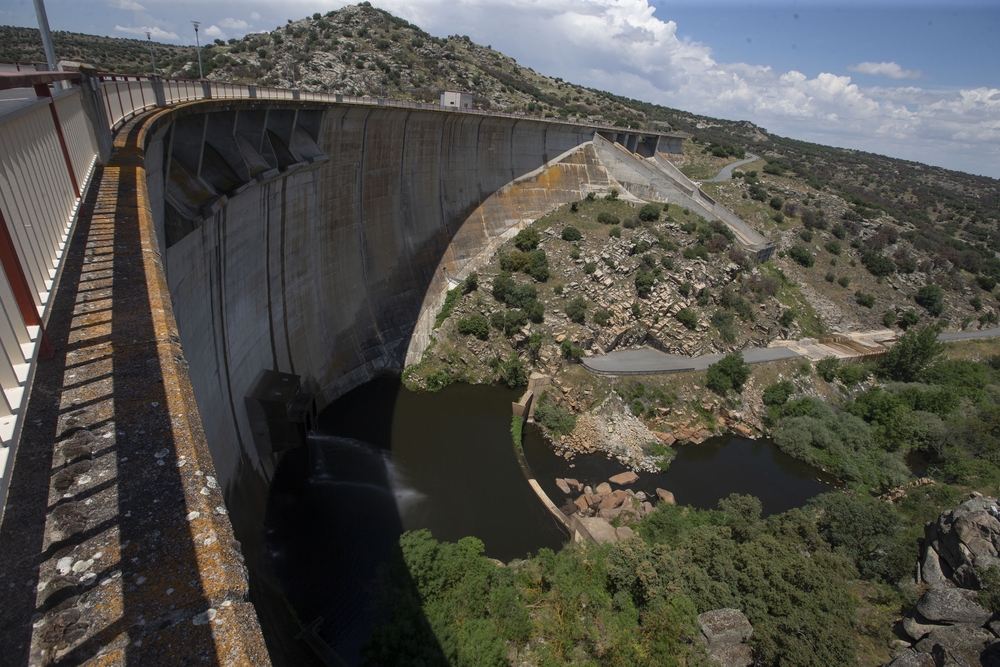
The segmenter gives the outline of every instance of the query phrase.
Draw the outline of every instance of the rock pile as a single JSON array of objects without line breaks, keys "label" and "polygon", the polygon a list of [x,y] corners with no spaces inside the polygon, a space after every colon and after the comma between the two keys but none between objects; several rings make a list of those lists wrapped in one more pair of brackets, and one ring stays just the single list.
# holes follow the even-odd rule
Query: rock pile
[{"label": "rock pile", "polygon": [[554,443],[557,452],[569,459],[578,454],[601,452],[636,470],[653,472],[657,470],[658,459],[646,453],[650,444],[658,442],[657,434],[650,430],[641,420],[630,413],[619,396],[613,393],[592,411],[579,415],[573,432]]},{"label": "rock pile", "polygon": [[936,523],[927,525],[918,575],[923,583],[930,586],[903,621],[903,629],[912,642],[890,663],[891,667],[928,667],[944,665],[959,667],[983,664],[990,667],[1000,667],[1000,620],[977,603],[977,591],[982,587],[982,574],[987,568],[1000,566],[1000,515],[995,498],[975,497],[953,510],[943,511]]},{"label": "rock pile", "polygon": [[[625,488],[613,489],[612,484],[620,487],[636,482],[640,477],[630,470],[611,477],[608,482],[599,483],[596,488],[584,485],[576,479],[557,478],[555,482],[560,491],[567,496],[567,501],[561,509],[564,514],[583,526],[593,539],[599,543],[620,541],[632,536],[632,531],[626,525],[637,522],[656,510],[644,492]],[[675,503],[673,494],[663,489],[655,489],[660,502]],[[575,493],[581,493],[575,499],[571,499]],[[612,523],[623,524],[616,528]]]}]

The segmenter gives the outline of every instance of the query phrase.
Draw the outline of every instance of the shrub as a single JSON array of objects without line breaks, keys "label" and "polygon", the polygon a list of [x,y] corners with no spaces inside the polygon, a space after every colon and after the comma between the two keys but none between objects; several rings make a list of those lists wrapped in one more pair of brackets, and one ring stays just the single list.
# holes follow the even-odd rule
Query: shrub
[{"label": "shrub", "polygon": [[800,238],[807,243],[811,243],[814,238],[814,234],[811,230],[807,229],[802,229],[799,233]]},{"label": "shrub", "polygon": [[595,262],[586,262],[583,268],[584,272],[588,275],[593,274],[596,270],[597,266]]},{"label": "shrub", "polygon": [[634,229],[638,227],[638,222],[636,218],[629,217],[622,224],[623,227],[627,229]]},{"label": "shrub", "polygon": [[479,285],[478,273],[474,271],[471,271],[463,283],[463,291],[467,294],[477,290]]},{"label": "shrub", "polygon": [[584,324],[587,305],[586,300],[582,297],[576,297],[567,305],[565,310],[566,314],[571,321],[580,324]]},{"label": "shrub", "polygon": [[706,386],[723,397],[730,391],[742,393],[743,386],[750,377],[751,372],[743,357],[742,352],[737,351],[728,355],[708,368],[706,379]]},{"label": "shrub", "polygon": [[940,330],[933,326],[926,326],[917,331],[909,331],[903,334],[889,350],[879,361],[876,368],[876,373],[880,378],[903,382],[914,382],[923,369],[929,365],[933,360],[943,352],[944,346],[936,341]]},{"label": "shrub", "polygon": [[457,304],[459,299],[462,295],[462,290],[456,289],[452,289],[447,292],[445,300],[441,310],[436,319],[434,327],[435,329],[441,326],[444,322],[452,313]]},{"label": "shrub", "polygon": [[944,306],[942,289],[938,284],[923,285],[915,295],[914,300],[928,311],[928,313],[934,316],[939,316],[943,311]]},{"label": "shrub", "polygon": [[773,196],[768,205],[773,209],[777,211],[781,211],[784,205],[784,200],[778,196]]},{"label": "shrub", "polygon": [[637,272],[634,281],[639,297],[644,298],[649,295],[655,282],[655,277],[653,273],[642,266]]},{"label": "shrub", "polygon": [[914,309],[909,309],[899,318],[898,325],[905,331],[910,327],[916,325],[919,321],[919,316]]},{"label": "shrub", "polygon": [[545,250],[537,249],[530,252],[530,267],[528,272],[532,278],[539,282],[546,282],[550,275],[549,267]]},{"label": "shrub", "polygon": [[534,228],[528,227],[518,232],[514,239],[514,245],[520,250],[525,252],[533,250],[537,247],[541,239],[540,234]]},{"label": "shrub", "polygon": [[577,248],[573,248],[570,253],[570,258],[575,261],[576,260],[580,259],[580,253],[578,249]]},{"label": "shrub", "polygon": [[564,339],[560,344],[560,350],[561,354],[566,360],[577,361],[583,356],[584,349],[569,339]]},{"label": "shrub", "polygon": [[849,286],[850,282],[850,278],[845,276],[839,278],[837,282],[841,287],[846,288]]},{"label": "shrub", "polygon": [[872,308],[875,303],[875,297],[872,295],[859,290],[855,292],[855,299],[858,304],[864,307],[868,308]]},{"label": "shrub", "polygon": [[641,304],[638,302],[634,302],[631,307],[632,314],[637,320],[641,317],[643,312]]},{"label": "shrub", "polygon": [[825,276],[825,280],[830,283],[831,283],[835,282],[836,278],[835,274],[831,273],[833,272],[828,272]]},{"label": "shrub", "polygon": [[650,203],[643,206],[640,210],[638,215],[639,219],[645,222],[653,222],[659,220],[661,209],[660,205]]},{"label": "shrub", "polygon": [[869,378],[870,372],[865,365],[858,363],[849,363],[839,367],[837,371],[836,376],[844,385],[849,386],[855,385]]},{"label": "shrub", "polygon": [[618,189],[613,188],[607,195],[603,198],[608,201],[614,201],[618,199],[619,193]]},{"label": "shrub", "polygon": [[789,250],[789,255],[794,261],[807,268],[813,266],[815,262],[815,258],[805,247],[796,245]]},{"label": "shrub", "polygon": [[500,365],[498,371],[501,379],[512,389],[520,386],[524,386],[527,382],[527,376],[524,365],[517,355],[512,353],[505,362]]},{"label": "shrub", "polygon": [[457,325],[457,329],[460,334],[467,335],[472,335],[481,340],[487,340],[489,335],[489,321],[483,316],[479,314],[475,314],[460,319]]},{"label": "shrub", "polygon": [[618,225],[620,222],[620,218],[617,216],[607,212],[600,212],[597,217],[597,221],[603,224],[614,225]]},{"label": "shrub", "polygon": [[582,236],[579,230],[572,226],[568,226],[563,229],[561,234],[561,238],[566,241],[573,242],[581,240]]},{"label": "shrub", "polygon": [[763,393],[762,398],[764,405],[769,406],[779,406],[785,404],[794,391],[794,385],[788,380],[776,382],[766,387]]},{"label": "shrub", "polygon": [[697,246],[686,248],[683,252],[683,257],[690,260],[697,259],[701,259],[708,262],[709,256],[708,249],[703,245],[699,245]]},{"label": "shrub", "polygon": [[594,323],[602,327],[607,325],[611,317],[611,313],[606,309],[600,309],[593,314],[592,320]]},{"label": "shrub", "polygon": [[841,223],[836,223],[831,229],[831,233],[838,239],[842,240],[846,238],[847,234],[847,230],[845,226]]},{"label": "shrub", "polygon": [[674,269],[674,259],[665,255],[660,257],[660,262],[664,269],[669,271]]},{"label": "shrub", "polygon": [[976,280],[980,288],[988,292],[992,292],[995,288],[997,284],[997,279],[988,275],[977,275]]},{"label": "shrub", "polygon": [[542,394],[535,408],[534,413],[535,420],[540,423],[551,433],[556,436],[563,435],[567,435],[572,432],[575,426],[576,417],[554,403],[547,400],[547,392]]},{"label": "shrub", "polygon": [[579,203],[575,201],[571,203],[571,212],[575,213],[578,212],[579,208]]},{"label": "shrub", "polygon": [[693,287],[692,282],[684,282],[679,286],[678,290],[680,294],[686,298],[691,294]]},{"label": "shrub", "polygon": [[621,228],[617,225],[612,227],[609,231],[609,238],[621,238]]},{"label": "shrub", "polygon": [[824,245],[825,249],[830,253],[834,255],[841,255],[842,251],[842,246],[839,242],[835,240],[831,240]]},{"label": "shrub", "polygon": [[711,325],[717,329],[723,341],[730,343],[735,342],[737,335],[737,331],[735,327],[733,313],[726,310],[717,310],[710,319]]},{"label": "shrub", "polygon": [[865,250],[861,254],[862,263],[871,274],[877,277],[882,277],[890,275],[895,271],[896,267],[895,262],[890,258],[881,253],[870,250]]},{"label": "shrub", "polygon": [[753,184],[755,185],[751,185],[748,191],[751,199],[763,202],[767,200],[767,191],[762,187],[758,184]]},{"label": "shrub", "polygon": [[978,296],[974,296],[969,302],[973,309],[978,312],[982,310],[983,304],[982,299]]},{"label": "shrub", "polygon": [[886,310],[883,316],[883,324],[887,327],[891,327],[895,325],[897,320],[897,316],[895,310]]},{"label": "shrub", "polygon": [[832,382],[836,379],[839,363],[836,357],[828,356],[817,362],[816,367],[817,372],[826,382]]},{"label": "shrub", "polygon": [[525,305],[524,312],[530,321],[534,323],[539,324],[544,322],[544,315],[545,309],[543,304],[537,300],[532,300]]},{"label": "shrub", "polygon": [[787,328],[795,321],[796,317],[796,311],[793,309],[787,309],[783,311],[778,321],[782,327]]},{"label": "shrub", "polygon": [[685,326],[688,330],[696,330],[698,323],[698,318],[696,313],[689,308],[684,308],[676,313],[675,318]]}]

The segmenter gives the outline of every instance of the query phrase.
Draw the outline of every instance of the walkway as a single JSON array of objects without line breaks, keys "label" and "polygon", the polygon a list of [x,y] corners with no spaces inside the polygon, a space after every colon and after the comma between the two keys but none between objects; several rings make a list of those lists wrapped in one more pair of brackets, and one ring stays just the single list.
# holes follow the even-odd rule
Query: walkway
[{"label": "walkway", "polygon": [[[587,370],[600,375],[659,374],[703,370],[725,356],[721,354],[704,355],[696,357],[685,357],[666,353],[649,348],[614,351],[605,355],[581,359],[581,363]],[[748,363],[757,363],[794,358],[812,358],[817,356],[804,354],[788,346],[765,348],[750,348],[743,350],[744,360]],[[1000,328],[985,330],[941,334],[937,339],[942,342],[1000,337]],[[820,349],[813,343],[798,346],[801,349]],[[826,354],[819,354],[820,358]]]},{"label": "walkway", "polygon": [[226,512],[194,399],[162,270],[146,195],[141,121],[132,121],[118,133],[112,163],[96,172],[84,199],[55,296],[48,334],[56,352],[51,360],[39,361],[0,534],[0,587],[0,659],[6,665],[76,665],[92,660],[102,665],[270,665],[254,609],[248,601],[247,575]]},{"label": "walkway", "polygon": [[701,182],[719,182],[731,180],[733,170],[741,166],[752,162],[760,158],[756,155],[748,153],[747,152],[748,158],[738,162],[728,165],[722,169],[718,175],[711,179],[706,180]]}]

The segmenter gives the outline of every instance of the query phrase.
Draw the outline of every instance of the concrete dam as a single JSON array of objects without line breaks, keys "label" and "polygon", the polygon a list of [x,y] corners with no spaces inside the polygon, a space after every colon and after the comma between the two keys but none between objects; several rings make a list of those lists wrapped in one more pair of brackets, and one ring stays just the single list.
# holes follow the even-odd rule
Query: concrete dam
[{"label": "concrete dam", "polygon": [[[680,151],[681,136],[510,116],[367,104],[265,99],[211,99],[172,105],[159,86],[156,101],[117,116],[106,106],[112,139],[83,83],[82,113],[96,156],[81,191],[46,331],[56,349],[55,362],[39,361],[33,396],[23,416],[22,452],[12,479],[0,546],[16,541],[7,533],[36,511],[48,518],[32,529],[43,549],[24,544],[18,567],[35,562],[31,591],[17,598],[38,617],[28,639],[20,629],[5,640],[15,655],[96,657],[126,651],[156,665],[202,650],[224,664],[302,663],[298,631],[262,556],[261,528],[269,484],[281,455],[262,438],[244,399],[263,369],[298,376],[316,411],[376,376],[399,373],[423,353],[450,282],[485,264],[516,231],[562,204],[617,189],[627,197],[680,203],[733,227],[742,246],[763,261],[774,251],[765,239],[706,197],[661,156]],[[117,487],[116,511],[100,522],[74,491],[96,477],[105,461]],[[189,570],[194,592],[167,615],[151,600],[148,584]],[[94,364],[96,382],[115,381],[105,395],[68,398],[81,385],[74,370]],[[118,554],[121,565],[88,579],[84,573],[108,553]],[[190,547],[188,554],[162,556],[169,534]],[[55,506],[29,488],[39,480],[55,489]],[[21,463],[48,447],[49,468]],[[103,547],[97,526],[119,526]],[[153,561],[148,570],[128,570],[145,554]],[[162,584],[164,601],[178,587]],[[128,529],[133,512],[144,520]]]}]

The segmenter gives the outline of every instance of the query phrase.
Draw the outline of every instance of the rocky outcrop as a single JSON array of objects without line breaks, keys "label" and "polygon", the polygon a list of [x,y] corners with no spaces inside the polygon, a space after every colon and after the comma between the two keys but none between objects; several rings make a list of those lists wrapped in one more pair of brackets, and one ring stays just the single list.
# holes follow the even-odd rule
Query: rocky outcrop
[{"label": "rocky outcrop", "polygon": [[752,652],[747,642],[752,634],[753,629],[747,617],[740,610],[727,608],[713,610],[700,614],[698,618],[702,639],[712,660],[725,667],[747,667],[753,663]]},{"label": "rocky outcrop", "polygon": [[893,667],[963,667],[967,665],[1000,665],[1000,623],[994,620],[994,615],[977,602],[977,595],[982,583],[981,572],[1000,563],[1000,522],[996,499],[977,495],[956,508],[942,512],[936,522],[927,526],[917,575],[923,584],[930,586],[902,622],[902,629],[912,641],[889,665]]}]

